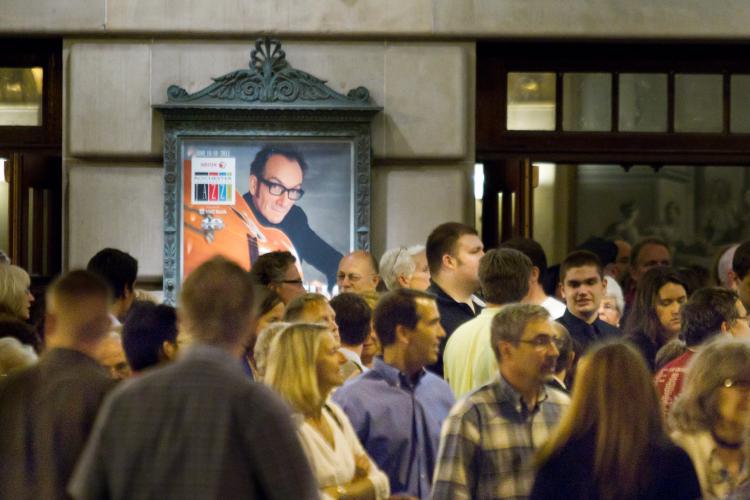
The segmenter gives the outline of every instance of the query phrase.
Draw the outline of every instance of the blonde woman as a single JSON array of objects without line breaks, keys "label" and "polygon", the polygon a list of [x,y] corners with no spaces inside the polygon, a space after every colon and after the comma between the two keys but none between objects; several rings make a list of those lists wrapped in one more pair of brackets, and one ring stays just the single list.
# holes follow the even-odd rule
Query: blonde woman
[{"label": "blonde woman", "polygon": [[539,469],[531,495],[532,499],[574,498],[579,499],[678,499],[693,500],[700,497],[700,488],[695,471],[687,454],[669,441],[663,427],[660,407],[649,370],[639,353],[631,346],[623,342],[602,344],[592,349],[579,363],[571,403],[557,429],[539,451],[538,458]]},{"label": "blonde woman", "polygon": [[297,413],[298,435],[318,481],[323,498],[372,499],[386,499],[389,495],[388,479],[364,451],[345,413],[336,405],[328,400],[329,393],[344,382],[340,369],[346,358],[338,352],[339,344],[328,327],[318,324],[297,323],[290,325],[278,334],[271,347],[265,381],[288,401]]},{"label": "blonde woman", "polygon": [[17,318],[25,321],[29,320],[31,303],[34,302],[34,298],[29,289],[30,285],[30,278],[26,271],[16,265],[4,264],[0,266],[0,312]]}]

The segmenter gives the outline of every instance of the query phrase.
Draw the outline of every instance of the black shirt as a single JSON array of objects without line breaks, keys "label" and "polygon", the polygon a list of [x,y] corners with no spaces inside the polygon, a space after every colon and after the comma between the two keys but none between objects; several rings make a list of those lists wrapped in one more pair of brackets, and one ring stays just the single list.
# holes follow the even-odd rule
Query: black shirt
[{"label": "black shirt", "polygon": [[[594,500],[601,498],[602,493],[593,478],[595,445],[592,432],[587,436],[570,441],[540,467],[530,496],[531,500],[562,499]],[[647,469],[643,471],[644,477],[644,485],[637,491],[632,493],[628,498],[643,500],[692,500],[701,497],[700,485],[690,457],[683,451],[665,438],[654,443],[649,447],[647,455]]]},{"label": "black shirt", "polygon": [[566,327],[573,339],[577,356],[580,357],[593,343],[621,335],[619,329],[598,318],[590,325],[574,315],[567,309],[562,317],[557,319],[559,323]]},{"label": "black shirt", "polygon": [[451,297],[431,279],[427,292],[435,295],[440,318],[441,325],[445,331],[446,335],[441,342],[438,362],[426,368],[442,377],[443,375],[443,361],[442,356],[448,339],[458,326],[472,319],[478,315],[484,307],[474,301],[474,311],[468,304],[456,301]]},{"label": "black shirt", "polygon": [[326,276],[329,289],[335,284],[338,265],[343,255],[326,242],[310,228],[306,214],[299,206],[294,205],[280,223],[276,224],[271,222],[260,213],[255,206],[249,191],[242,196],[255,215],[261,225],[279,229],[288,236],[295,248],[301,260],[310,264]]}]

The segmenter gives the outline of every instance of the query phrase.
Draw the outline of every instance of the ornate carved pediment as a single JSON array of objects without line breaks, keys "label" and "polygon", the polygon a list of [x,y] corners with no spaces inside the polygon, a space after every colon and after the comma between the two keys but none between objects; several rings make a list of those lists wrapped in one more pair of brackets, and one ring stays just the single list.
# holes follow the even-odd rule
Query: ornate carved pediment
[{"label": "ornate carved pediment", "polygon": [[352,89],[345,95],[335,91],[326,85],[326,81],[292,67],[287,60],[280,41],[266,37],[256,41],[252,51],[248,69],[241,69],[213,79],[214,83],[196,93],[190,94],[183,88],[173,84],[168,89],[168,104],[187,104],[225,106],[236,104],[241,106],[280,107],[336,107],[371,106],[369,91],[363,87]]}]

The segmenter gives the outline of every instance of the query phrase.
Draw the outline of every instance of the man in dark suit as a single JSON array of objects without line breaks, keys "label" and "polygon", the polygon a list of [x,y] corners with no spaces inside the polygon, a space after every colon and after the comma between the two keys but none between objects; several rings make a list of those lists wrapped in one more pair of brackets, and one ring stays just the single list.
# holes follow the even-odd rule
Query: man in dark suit
[{"label": "man in dark suit", "polygon": [[100,404],[105,394],[114,384],[103,367],[94,360],[94,353],[110,327],[109,308],[112,296],[108,286],[100,277],[85,271],[73,271],[54,282],[47,291],[45,327],[47,350],[35,367],[14,374],[0,383],[0,457],[0,494],[3,498],[56,499],[66,498],[65,487],[94,422]]},{"label": "man in dark suit", "polygon": [[566,312],[557,321],[566,327],[573,339],[577,359],[581,356],[589,346],[598,341],[619,335],[619,330],[598,318],[599,307],[606,290],[606,280],[603,274],[603,268],[599,259],[594,253],[584,250],[578,250],[569,254],[560,265],[560,281],[562,288],[562,292],[566,302]]},{"label": "man in dark suit", "polygon": [[253,279],[238,265],[222,257],[215,257],[194,270],[183,284],[178,315],[181,327],[195,342],[178,361],[125,382],[113,392],[103,405],[90,439],[69,486],[69,491],[76,499],[177,498],[205,499],[232,498],[306,499],[318,497],[317,486],[293,427],[287,406],[265,386],[248,381],[239,362],[253,328]]}]

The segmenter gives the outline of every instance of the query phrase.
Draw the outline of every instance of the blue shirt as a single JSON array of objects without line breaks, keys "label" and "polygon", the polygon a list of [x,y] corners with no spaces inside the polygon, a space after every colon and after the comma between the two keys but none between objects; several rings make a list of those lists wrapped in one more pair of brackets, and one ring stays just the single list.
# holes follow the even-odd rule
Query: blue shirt
[{"label": "blue shirt", "polygon": [[388,476],[393,494],[406,494],[422,498],[429,498],[432,476],[436,461],[442,424],[455,401],[449,385],[439,377],[423,369],[414,383],[397,369],[376,358],[373,369],[351,380],[333,394],[333,398],[347,414],[362,444],[370,456]]}]

